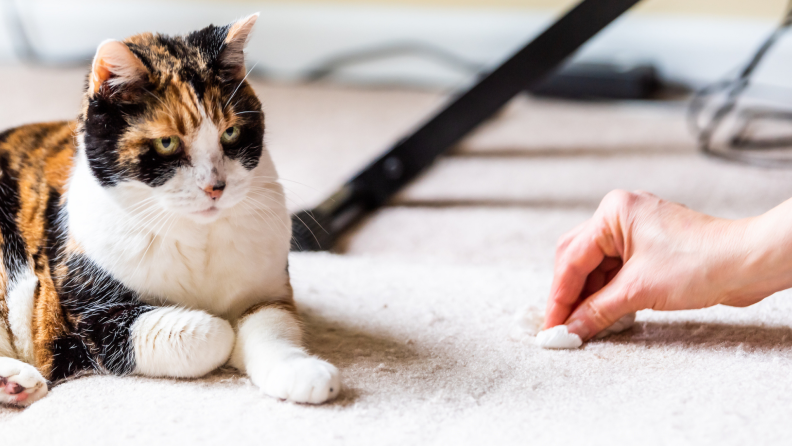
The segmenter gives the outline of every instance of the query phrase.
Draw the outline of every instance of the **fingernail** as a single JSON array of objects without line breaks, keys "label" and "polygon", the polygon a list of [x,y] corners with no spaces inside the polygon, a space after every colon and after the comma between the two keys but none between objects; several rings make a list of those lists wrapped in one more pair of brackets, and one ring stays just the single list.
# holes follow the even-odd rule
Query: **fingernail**
[{"label": "fingernail", "polygon": [[582,339],[580,340],[586,341],[589,337],[590,332],[588,328],[582,320],[576,320],[568,324],[568,332],[576,334]]}]

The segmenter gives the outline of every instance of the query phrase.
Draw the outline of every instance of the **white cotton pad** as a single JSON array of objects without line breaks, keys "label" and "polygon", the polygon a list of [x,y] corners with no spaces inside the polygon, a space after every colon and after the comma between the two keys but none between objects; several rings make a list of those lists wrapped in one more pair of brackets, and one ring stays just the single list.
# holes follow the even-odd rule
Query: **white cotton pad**
[{"label": "white cotton pad", "polygon": [[[574,334],[569,334],[566,326],[558,326],[541,332],[544,321],[543,312],[539,307],[530,306],[517,313],[514,323],[509,334],[512,339],[527,344],[533,344],[543,348],[567,349],[580,347],[582,343],[579,337]],[[601,338],[627,330],[635,323],[635,313],[631,313],[621,318],[611,326],[599,333],[595,338]]]},{"label": "white cotton pad", "polygon": [[529,306],[518,312],[515,317],[510,333],[510,337],[516,341],[520,341],[526,343],[533,343],[534,336],[540,331],[544,321],[544,314],[541,308],[533,306]]},{"label": "white cotton pad", "polygon": [[536,335],[535,342],[536,345],[542,348],[549,349],[575,349],[580,347],[583,343],[581,339],[577,334],[569,333],[566,325],[560,325],[540,332]]}]

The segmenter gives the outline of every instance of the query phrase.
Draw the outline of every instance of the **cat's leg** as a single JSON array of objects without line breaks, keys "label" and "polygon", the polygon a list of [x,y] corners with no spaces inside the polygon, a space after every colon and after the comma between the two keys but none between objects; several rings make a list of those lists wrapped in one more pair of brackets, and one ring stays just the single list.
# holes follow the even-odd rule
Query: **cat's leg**
[{"label": "cat's leg", "polygon": [[89,305],[80,313],[82,317],[74,333],[57,339],[53,351],[53,370],[51,374],[53,381],[67,378],[86,370],[100,368],[117,375],[135,374],[158,377],[198,377],[206,374],[227,362],[234,343],[235,334],[229,322],[202,311],[171,307],[156,307],[139,304]]},{"label": "cat's leg", "polygon": [[302,346],[302,330],[292,303],[272,302],[255,306],[246,312],[238,321],[237,342],[231,357],[231,365],[248,374],[253,383],[268,395],[293,402],[319,404],[335,398],[341,391],[340,375],[337,368],[325,361],[309,355]]},{"label": "cat's leg", "polygon": [[200,377],[226,363],[230,355],[235,339],[235,334],[229,322],[202,311],[170,307],[161,307],[140,316],[132,327],[132,342],[135,359],[134,373],[149,376],[186,377]]},{"label": "cat's leg", "polygon": [[97,363],[109,372],[119,375],[134,373],[148,376],[193,377],[202,376],[227,362],[234,343],[235,334],[229,322],[202,311],[166,306],[160,307],[143,304],[141,297],[81,255],[75,255],[68,263],[69,276],[62,290],[61,302],[69,314],[79,322],[68,338],[57,340],[54,355],[54,369],[50,376],[53,381],[70,376]]},{"label": "cat's leg", "polygon": [[33,366],[18,360],[7,357],[0,357],[0,404],[22,406],[27,406],[44,397],[48,392],[48,386],[47,382],[38,370]]}]

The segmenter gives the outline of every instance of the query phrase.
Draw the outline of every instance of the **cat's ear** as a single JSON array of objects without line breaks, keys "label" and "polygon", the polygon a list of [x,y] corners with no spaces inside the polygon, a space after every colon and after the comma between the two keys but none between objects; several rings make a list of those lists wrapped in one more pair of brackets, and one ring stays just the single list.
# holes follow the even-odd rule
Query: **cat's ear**
[{"label": "cat's ear", "polygon": [[229,26],[222,50],[219,56],[219,62],[227,76],[233,79],[240,80],[244,78],[246,74],[244,55],[244,49],[249,39],[252,29],[261,13],[256,13],[239,20]]},{"label": "cat's ear", "polygon": [[147,79],[148,71],[140,59],[135,56],[125,43],[113,40],[106,40],[100,44],[93,61],[89,84],[89,95],[93,96],[99,92],[104,84],[114,88],[135,85]]}]

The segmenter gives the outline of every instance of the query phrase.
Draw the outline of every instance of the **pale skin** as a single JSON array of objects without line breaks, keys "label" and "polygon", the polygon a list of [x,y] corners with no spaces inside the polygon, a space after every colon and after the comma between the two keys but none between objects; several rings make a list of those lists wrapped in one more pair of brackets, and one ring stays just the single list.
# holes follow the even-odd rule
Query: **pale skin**
[{"label": "pale skin", "polygon": [[604,198],[593,217],[562,237],[557,246],[553,284],[546,310],[545,329],[564,323],[585,342],[626,314],[645,309],[668,311],[704,308],[720,304],[739,307],[752,305],[778,291],[792,287],[792,199],[757,217],[735,220],[720,219],[691,210],[679,204],[664,200],[646,192],[617,191],[610,193]]}]

